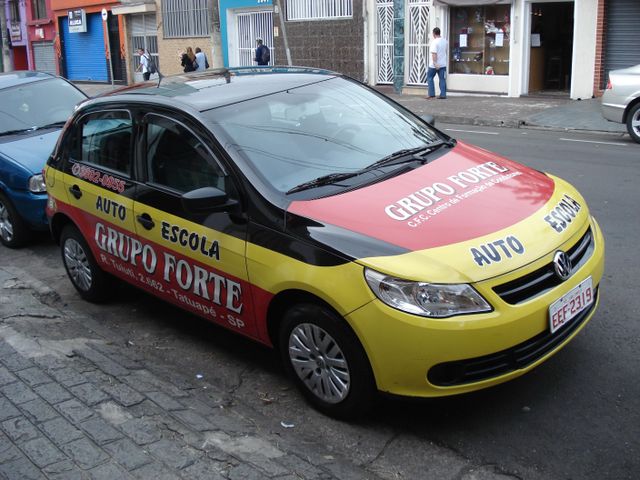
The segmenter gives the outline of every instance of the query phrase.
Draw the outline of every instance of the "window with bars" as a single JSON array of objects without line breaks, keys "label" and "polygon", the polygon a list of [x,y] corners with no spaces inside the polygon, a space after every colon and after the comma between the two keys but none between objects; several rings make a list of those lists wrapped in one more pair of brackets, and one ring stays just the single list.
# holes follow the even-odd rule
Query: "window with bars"
[{"label": "window with bars", "polygon": [[211,31],[211,22],[208,4],[208,0],[162,0],[162,6],[163,28],[165,38],[198,37],[204,37],[209,35]]},{"label": "window with bars", "polygon": [[32,10],[32,17],[34,20],[47,18],[47,16],[45,0],[31,0]]},{"label": "window with bars", "polygon": [[19,24],[21,19],[19,6],[18,1],[19,0],[10,0],[8,1],[10,8],[10,18],[12,22],[17,23]]},{"label": "window with bars", "polygon": [[311,20],[337,18],[351,18],[353,15],[353,0],[287,0],[287,18],[289,21],[298,20]]}]

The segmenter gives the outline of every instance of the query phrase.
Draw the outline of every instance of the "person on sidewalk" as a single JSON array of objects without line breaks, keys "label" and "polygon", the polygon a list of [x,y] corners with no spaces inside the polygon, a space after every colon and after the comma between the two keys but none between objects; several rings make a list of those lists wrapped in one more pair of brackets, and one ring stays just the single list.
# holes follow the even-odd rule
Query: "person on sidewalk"
[{"label": "person on sidewalk", "polygon": [[204,71],[209,68],[209,65],[208,60],[205,53],[201,51],[200,47],[196,47],[195,52],[196,61],[198,65],[196,71]]},{"label": "person on sidewalk", "polygon": [[268,47],[264,44],[262,38],[257,37],[256,42],[257,47],[255,50],[254,61],[260,66],[265,66],[269,64],[270,58],[270,51]]},{"label": "person on sidewalk", "polygon": [[181,61],[181,66],[183,67],[183,71],[186,73],[197,70],[198,65],[196,61],[196,57],[193,51],[192,47],[187,47],[186,52],[182,54]]},{"label": "person on sidewalk", "polygon": [[441,32],[440,28],[436,27],[432,30],[433,38],[429,48],[430,53],[429,60],[429,64],[427,73],[428,93],[428,99],[435,99],[435,90],[434,79],[437,72],[439,81],[440,99],[446,99],[446,73],[448,61],[448,44],[446,40],[441,37]]},{"label": "person on sidewalk", "polygon": [[137,52],[139,56],[140,62],[137,68],[136,67],[136,72],[142,71],[143,76],[143,80],[147,82],[150,78],[151,73],[150,68],[150,58],[143,48],[137,48]]}]

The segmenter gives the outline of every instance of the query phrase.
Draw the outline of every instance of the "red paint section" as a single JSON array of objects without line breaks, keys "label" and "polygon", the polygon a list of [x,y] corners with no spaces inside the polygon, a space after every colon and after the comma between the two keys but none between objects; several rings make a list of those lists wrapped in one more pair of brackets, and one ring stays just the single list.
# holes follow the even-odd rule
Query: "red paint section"
[{"label": "red paint section", "polygon": [[[102,269],[160,298],[201,317],[269,345],[266,323],[266,309],[273,295],[245,281],[198,261],[145,239],[138,238],[136,234],[123,229],[112,223],[103,220],[71,205],[58,201],[56,211],[64,213],[73,219],[89,245],[96,260]],[[189,282],[189,278],[196,278],[196,266],[202,275],[206,272],[214,275],[214,279],[207,282],[207,299],[203,294],[203,289],[196,288],[196,281]],[[232,301],[227,294],[232,286],[238,284],[240,291],[240,297]],[[131,241],[139,241],[143,249],[131,259]],[[241,311],[236,311],[240,301],[242,305]],[[111,247],[108,239],[111,232]],[[171,266],[166,270],[170,258]],[[227,308],[227,301],[233,308]],[[254,304],[254,298],[259,299]]]},{"label": "red paint section", "polygon": [[530,216],[546,204],[554,191],[555,183],[546,175],[477,147],[458,142],[457,146],[448,153],[429,164],[394,178],[364,188],[322,199],[292,202],[288,210],[295,214],[338,226],[412,250],[428,249],[465,241],[508,227]]}]

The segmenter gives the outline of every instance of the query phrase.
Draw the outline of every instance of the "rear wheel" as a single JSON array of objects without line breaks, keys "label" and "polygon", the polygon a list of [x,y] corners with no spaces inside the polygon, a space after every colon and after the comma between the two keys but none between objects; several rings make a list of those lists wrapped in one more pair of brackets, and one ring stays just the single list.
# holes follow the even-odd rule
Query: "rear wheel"
[{"label": "rear wheel", "polygon": [[89,301],[98,303],[106,300],[109,296],[109,288],[110,278],[97,264],[90,249],[79,230],[73,225],[66,225],[62,231],[60,241],[63,264],[72,283],[82,298]]},{"label": "rear wheel", "polygon": [[342,318],[329,309],[316,304],[306,303],[294,306],[285,313],[280,332],[280,349],[285,367],[307,399],[319,410],[328,415],[339,418],[350,419],[360,416],[368,411],[372,404],[376,391],[370,366],[361,344]]},{"label": "rear wheel", "polygon": [[9,200],[4,194],[0,193],[0,242],[10,248],[16,248],[25,244],[29,236],[29,229],[17,212],[15,208]]},{"label": "rear wheel", "polygon": [[628,114],[627,119],[627,129],[629,134],[634,141],[640,143],[640,103],[638,103],[632,107]]}]

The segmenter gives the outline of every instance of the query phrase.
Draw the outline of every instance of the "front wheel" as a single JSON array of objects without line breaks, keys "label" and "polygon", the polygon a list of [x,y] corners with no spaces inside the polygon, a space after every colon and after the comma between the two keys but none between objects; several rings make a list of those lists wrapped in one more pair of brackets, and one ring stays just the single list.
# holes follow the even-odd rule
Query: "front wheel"
[{"label": "front wheel", "polygon": [[89,301],[97,303],[104,301],[109,297],[109,287],[110,279],[106,273],[98,266],[88,245],[79,230],[73,225],[66,225],[62,231],[60,241],[63,264],[72,283],[82,298]]},{"label": "front wheel", "polygon": [[627,129],[629,134],[634,141],[640,143],[640,103],[636,103],[629,112],[627,118]]},{"label": "front wheel", "polygon": [[360,342],[342,318],[329,309],[315,304],[300,304],[293,307],[286,312],[281,325],[279,343],[282,357],[286,369],[304,395],[317,409],[326,414],[337,418],[352,419],[366,413],[372,405],[376,390],[369,362]]},{"label": "front wheel", "polygon": [[23,220],[19,215],[11,202],[4,194],[0,193],[0,242],[10,248],[16,248],[24,245],[28,239],[29,233],[29,229]]}]

